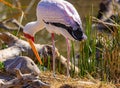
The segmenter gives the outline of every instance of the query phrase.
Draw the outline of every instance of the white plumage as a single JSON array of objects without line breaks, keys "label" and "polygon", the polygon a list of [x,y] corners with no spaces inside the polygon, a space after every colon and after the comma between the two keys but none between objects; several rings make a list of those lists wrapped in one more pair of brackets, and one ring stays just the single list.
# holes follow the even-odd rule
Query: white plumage
[{"label": "white plumage", "polygon": [[[36,11],[37,12],[36,16],[37,14],[37,21],[31,22],[26,25],[23,32],[26,34],[28,34],[33,37],[35,34],[37,32],[45,27],[46,27],[47,31],[52,34],[54,33],[58,34],[62,34],[66,39],[74,40],[78,40],[80,41],[87,38],[83,32],[82,23],[80,17],[78,13],[74,7],[73,5],[68,2],[64,0],[41,0],[38,4]],[[53,44],[54,46],[54,43]]]},{"label": "white plumage", "polygon": [[[34,34],[45,27],[46,27],[47,30],[51,33],[53,33],[62,34],[63,36],[72,40],[74,40],[74,39],[68,31],[60,27],[57,27],[50,24],[44,24],[44,22],[42,21],[54,23],[59,23],[63,24],[68,27],[72,27],[74,29],[70,29],[73,31],[78,29],[78,26],[82,32],[83,28],[82,30],[82,23],[78,13],[77,12],[73,5],[66,1],[62,0],[41,0],[38,4],[36,12],[37,12],[37,21],[29,23],[25,26],[24,31],[25,33],[30,34],[33,36],[34,36]],[[83,38],[86,38],[84,34],[83,33]],[[77,40],[76,38],[75,40]]]}]

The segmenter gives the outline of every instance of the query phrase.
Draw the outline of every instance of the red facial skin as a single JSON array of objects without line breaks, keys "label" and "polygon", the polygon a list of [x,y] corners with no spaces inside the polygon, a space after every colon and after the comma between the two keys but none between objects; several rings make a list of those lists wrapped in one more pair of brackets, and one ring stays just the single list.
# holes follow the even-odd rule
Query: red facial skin
[{"label": "red facial skin", "polygon": [[31,39],[34,43],[34,37],[26,33],[24,33],[24,36],[29,39]]}]

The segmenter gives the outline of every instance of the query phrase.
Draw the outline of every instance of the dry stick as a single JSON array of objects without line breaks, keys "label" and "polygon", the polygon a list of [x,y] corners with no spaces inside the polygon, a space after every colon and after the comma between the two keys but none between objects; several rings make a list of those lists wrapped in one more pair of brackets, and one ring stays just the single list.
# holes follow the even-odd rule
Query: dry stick
[{"label": "dry stick", "polygon": [[10,3],[4,0],[0,0],[0,2],[12,8],[18,9],[18,10],[20,9],[16,7]]},{"label": "dry stick", "polygon": [[120,27],[120,25],[111,23],[105,22],[96,18],[97,17],[92,17],[93,21],[94,22],[101,23],[105,25],[115,26],[116,28],[116,26],[119,27]]},{"label": "dry stick", "polygon": [[[21,9],[21,13],[20,22],[21,25],[23,19],[24,13]],[[17,36],[20,30],[20,25],[16,34],[16,36]]]},{"label": "dry stick", "polygon": [[0,2],[1,2],[6,5],[10,7],[14,8],[14,7],[11,3],[7,2],[4,0],[0,0]]},{"label": "dry stick", "polygon": [[[6,33],[7,32],[3,33],[0,33],[0,39],[6,43],[7,44],[12,46],[2,50],[0,50],[0,58],[4,58],[3,61],[4,61],[9,58],[12,57],[20,55],[22,52],[27,52],[32,50],[28,50],[30,49],[29,43],[28,45],[28,42],[25,41],[17,38],[17,37],[8,32]],[[39,51],[46,55],[45,53],[50,54],[51,54],[52,48],[50,45],[45,45],[35,44],[36,47],[38,51]],[[67,68],[67,62],[66,61],[67,59],[60,54],[56,48],[55,51],[56,55],[55,55],[57,60],[59,60],[62,65],[66,68]],[[71,72],[73,67],[74,69],[74,63],[73,65],[70,61],[69,63],[69,69]],[[79,68],[75,66],[75,73],[79,73],[80,69]],[[9,55],[5,53],[7,52],[10,51]]]},{"label": "dry stick", "polygon": [[120,86],[120,82],[119,84],[114,84],[119,88]]},{"label": "dry stick", "polygon": [[22,6],[21,5],[20,0],[15,0],[15,2],[17,6],[20,10],[22,10]]},{"label": "dry stick", "polygon": [[13,23],[16,27],[20,27],[21,30],[22,28],[23,30],[24,26],[14,18],[11,18],[5,21],[6,23],[5,22],[6,26],[8,22],[9,24],[10,22]]},{"label": "dry stick", "polygon": [[29,85],[26,87],[35,88],[50,88],[50,85],[47,84],[42,82],[43,81],[39,80],[39,77],[33,73],[26,74],[22,74],[20,70],[19,69],[15,69],[17,77],[13,79],[6,82],[4,82],[0,83],[0,88],[23,88],[23,86]]},{"label": "dry stick", "polygon": [[32,0],[24,12],[25,14],[29,13],[29,12],[34,4],[36,0]]},{"label": "dry stick", "polygon": [[[2,28],[8,30],[12,30],[10,31],[14,30],[18,30],[18,26],[19,27],[21,31],[23,29],[23,25],[20,24],[16,19],[12,18],[10,19],[8,19],[4,21],[0,22],[0,28]],[[6,24],[11,23],[15,25],[15,27],[13,27]]]}]

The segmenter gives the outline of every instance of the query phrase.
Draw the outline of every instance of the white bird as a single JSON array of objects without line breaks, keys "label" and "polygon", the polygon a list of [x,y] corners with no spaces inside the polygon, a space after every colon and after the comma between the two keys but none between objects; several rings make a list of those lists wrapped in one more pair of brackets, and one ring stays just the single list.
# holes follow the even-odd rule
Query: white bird
[{"label": "white bird", "polygon": [[54,37],[54,33],[63,35],[66,39],[68,53],[67,51],[67,76],[69,76],[69,66],[70,52],[70,48],[69,44],[68,39],[71,40],[76,40],[80,41],[85,39],[87,38],[85,34],[83,32],[82,23],[79,15],[77,11],[74,6],[70,3],[64,0],[42,0],[38,3],[36,12],[37,17],[37,21],[31,22],[25,25],[23,32],[24,32],[25,37],[32,40],[33,42],[34,40],[34,36],[36,33],[37,32],[41,30],[42,30],[45,26],[47,30],[50,34],[51,32],[52,37],[53,51],[53,71],[55,76],[55,46]]}]

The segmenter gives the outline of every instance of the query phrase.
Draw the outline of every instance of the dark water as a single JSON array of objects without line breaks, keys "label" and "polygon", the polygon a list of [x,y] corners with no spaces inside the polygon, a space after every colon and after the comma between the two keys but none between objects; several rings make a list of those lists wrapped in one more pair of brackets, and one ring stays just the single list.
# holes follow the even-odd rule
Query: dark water
[{"label": "dark water", "polygon": [[[84,24],[85,18],[86,16],[91,15],[96,16],[98,9],[100,1],[101,0],[67,0],[70,2],[74,5],[78,12],[82,20],[84,26],[85,22]],[[45,44],[51,44],[51,35],[45,30],[41,30],[43,31],[38,32],[35,37],[36,41],[36,43]],[[56,46],[63,55],[66,55],[66,43],[65,39],[61,36],[55,35]],[[27,13],[25,20],[24,18],[23,24],[25,25],[27,22],[36,20],[36,13],[35,15],[36,11],[35,13],[36,9],[35,11],[36,6],[39,1],[40,0],[36,0],[36,3],[35,4],[30,11],[28,15]],[[23,8],[24,7],[26,7],[30,1],[29,0],[26,0],[22,1]],[[75,42],[75,49],[77,52],[78,48],[76,47],[79,47],[79,43],[77,42]]]}]

